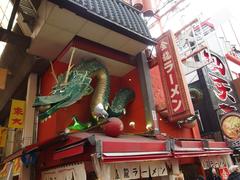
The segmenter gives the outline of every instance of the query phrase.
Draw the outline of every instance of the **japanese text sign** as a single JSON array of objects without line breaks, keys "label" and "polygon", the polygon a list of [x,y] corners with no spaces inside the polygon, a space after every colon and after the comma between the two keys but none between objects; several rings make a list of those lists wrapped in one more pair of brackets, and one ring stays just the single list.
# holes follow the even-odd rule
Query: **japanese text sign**
[{"label": "japanese text sign", "polygon": [[43,171],[41,175],[41,180],[76,180],[85,180],[87,179],[86,175],[86,171],[85,168],[84,163],[79,163],[77,164],[69,164],[65,166],[56,168],[55,169],[51,169],[47,171]]},{"label": "japanese text sign", "polygon": [[154,177],[167,176],[168,174],[166,166],[164,161],[151,161],[153,162],[148,162],[136,163],[138,162],[130,163],[123,163],[115,164],[112,169],[113,175],[113,179],[117,180],[119,179],[123,180],[132,179],[136,179]]},{"label": "japanese text sign", "polygon": [[202,54],[202,56],[207,62],[211,62],[209,65],[203,68],[204,77],[208,87],[214,110],[217,110],[219,115],[220,114],[222,115],[237,110],[236,103],[236,96],[233,91],[232,86],[230,83],[232,81],[229,69],[228,68],[225,59],[219,55],[215,53],[211,52],[210,53],[205,50],[204,50]]},{"label": "japanese text sign", "polygon": [[25,113],[25,101],[19,100],[17,100],[13,99],[12,102],[10,114],[8,127],[13,128],[23,128],[23,124]]},{"label": "japanese text sign", "polygon": [[208,169],[212,167],[217,168],[222,168],[227,167],[227,163],[226,159],[222,156],[214,156],[210,157],[201,157],[200,160],[201,164],[203,168],[204,169]]},{"label": "japanese text sign", "polygon": [[238,115],[229,114],[233,112],[239,111],[239,106],[237,105],[238,101],[238,98],[234,90],[231,82],[232,78],[230,73],[230,69],[228,68],[226,59],[222,56],[212,51],[205,50],[201,53],[202,59],[210,63],[203,68],[201,73],[203,74],[204,83],[206,84],[210,98],[212,106],[215,111],[219,121],[221,125],[222,131],[224,133],[224,137],[229,146],[234,147],[239,147],[239,140],[240,140],[237,129],[239,127],[236,125],[230,125],[233,121],[229,119],[239,119]]},{"label": "japanese text sign", "polygon": [[161,77],[163,84],[164,91],[166,99],[167,106],[169,118],[170,121],[176,121],[184,119],[194,114],[194,111],[188,88],[183,75],[181,67],[181,63],[179,61],[179,57],[176,48],[174,37],[171,31],[168,31],[162,35],[158,40],[157,54],[158,64],[160,71]]}]

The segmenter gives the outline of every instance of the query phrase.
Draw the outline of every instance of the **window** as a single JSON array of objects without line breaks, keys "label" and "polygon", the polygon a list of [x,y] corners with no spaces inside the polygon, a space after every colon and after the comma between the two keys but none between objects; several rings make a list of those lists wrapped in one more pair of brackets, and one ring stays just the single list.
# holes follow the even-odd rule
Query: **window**
[{"label": "window", "polygon": [[[13,7],[13,6],[10,0],[0,0],[0,27],[5,28],[3,29],[7,29],[8,23],[11,16],[12,11]],[[6,43],[1,41],[0,42],[0,57],[5,47]],[[16,22],[16,18],[14,23],[15,24]]]}]

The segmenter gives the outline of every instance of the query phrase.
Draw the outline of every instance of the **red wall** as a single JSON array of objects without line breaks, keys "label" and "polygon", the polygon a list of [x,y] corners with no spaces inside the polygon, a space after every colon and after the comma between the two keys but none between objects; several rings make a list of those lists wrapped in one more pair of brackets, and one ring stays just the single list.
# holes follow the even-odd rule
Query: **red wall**
[{"label": "red wall", "polygon": [[[145,122],[144,105],[142,95],[140,89],[140,83],[138,78],[138,74],[136,68],[124,76],[120,78],[120,77],[111,76],[110,87],[111,91],[110,94],[110,100],[113,98],[117,91],[121,88],[127,87],[131,88],[136,92],[136,96],[134,101],[128,105],[127,110],[127,114],[122,117],[122,122],[123,120],[125,132],[131,133],[135,132],[136,133],[143,133],[145,130]],[[39,124],[39,133],[38,135],[39,141],[43,141],[53,137],[63,131],[72,122],[71,118],[75,115],[77,115],[79,119],[83,122],[87,122],[90,118],[91,114],[90,109],[90,105],[91,95],[84,97],[79,101],[72,105],[66,108],[59,110],[52,115],[52,117],[45,122]],[[42,79],[41,88],[41,95],[48,95],[51,91],[51,89],[55,82],[52,75],[49,69],[44,75]],[[67,68],[66,64],[56,61],[55,60],[54,67],[57,74],[64,72]],[[130,127],[129,124],[130,121],[134,121],[136,124],[135,128]],[[96,83],[94,79],[92,85],[94,87]]]}]

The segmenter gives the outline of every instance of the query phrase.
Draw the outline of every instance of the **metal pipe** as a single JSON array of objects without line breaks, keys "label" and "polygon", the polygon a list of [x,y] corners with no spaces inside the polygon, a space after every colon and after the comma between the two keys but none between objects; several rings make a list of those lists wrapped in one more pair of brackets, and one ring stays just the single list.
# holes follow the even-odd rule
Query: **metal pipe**
[{"label": "metal pipe", "polygon": [[240,48],[240,43],[235,31],[232,24],[230,19],[229,18],[229,22],[232,30],[236,39],[239,46]]},{"label": "metal pipe", "polygon": [[15,1],[11,15],[8,25],[7,30],[10,31],[11,31],[15,17],[17,13],[20,3],[21,0],[15,0]]}]

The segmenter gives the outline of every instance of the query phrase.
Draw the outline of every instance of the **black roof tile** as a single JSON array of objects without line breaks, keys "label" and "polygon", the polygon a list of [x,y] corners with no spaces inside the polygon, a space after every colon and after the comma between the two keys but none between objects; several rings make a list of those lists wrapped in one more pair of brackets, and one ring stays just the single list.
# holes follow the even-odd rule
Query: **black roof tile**
[{"label": "black roof tile", "polygon": [[152,39],[148,29],[144,21],[141,16],[141,12],[129,5],[120,0],[48,0],[50,1],[77,14],[78,15],[108,28],[137,40],[146,44],[155,44],[155,41]]}]

